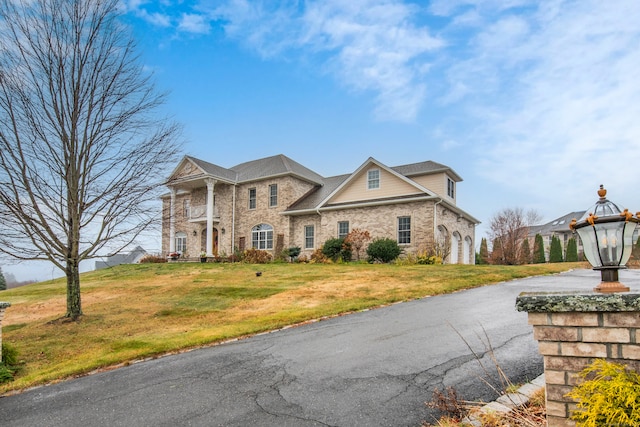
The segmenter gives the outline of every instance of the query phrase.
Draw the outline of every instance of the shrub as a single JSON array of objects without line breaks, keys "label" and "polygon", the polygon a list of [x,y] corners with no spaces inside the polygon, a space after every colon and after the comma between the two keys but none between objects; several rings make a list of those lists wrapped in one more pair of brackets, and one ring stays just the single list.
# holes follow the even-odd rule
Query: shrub
[{"label": "shrub", "polygon": [[578,261],[578,257],[577,244],[576,239],[572,237],[567,242],[566,254],[565,258],[566,262],[576,262]]},{"label": "shrub", "polygon": [[597,359],[579,374],[585,381],[573,389],[567,396],[577,400],[577,409],[572,413],[571,418],[577,421],[577,425],[582,427],[611,426],[640,426],[640,375],[627,369],[622,365],[601,359]]},{"label": "shrub", "polygon": [[563,262],[562,246],[559,238],[554,235],[551,241],[550,248],[549,261],[550,263]]},{"label": "shrub", "polygon": [[2,360],[0,360],[0,384],[13,380],[15,372],[16,372],[15,368],[18,364],[18,353],[16,348],[5,342],[2,342]]},{"label": "shrub", "polygon": [[300,254],[301,252],[301,248],[296,246],[297,247],[291,247],[286,250],[288,254],[288,257],[291,258],[292,261],[296,259]]},{"label": "shrub", "polygon": [[476,263],[479,264],[489,264],[489,257],[488,246],[486,238],[482,238],[481,240],[480,249],[478,254]]},{"label": "shrub", "polygon": [[520,257],[520,264],[531,264],[532,260],[532,258],[529,241],[528,238],[525,238],[522,243],[520,250],[521,250]]},{"label": "shrub", "polygon": [[335,262],[341,260],[347,262],[351,260],[351,247],[350,243],[346,242],[344,238],[334,238],[326,241],[322,248],[322,253],[328,258]]},{"label": "shrub", "polygon": [[154,255],[148,254],[143,257],[139,262],[142,263],[166,263],[168,258],[157,255]]},{"label": "shrub", "polygon": [[272,257],[271,254],[266,251],[253,248],[246,250],[243,255],[243,262],[253,264],[263,264],[271,261]]},{"label": "shrub", "polygon": [[316,249],[312,254],[309,261],[311,263],[324,263],[328,261],[327,257],[323,253],[322,249]]},{"label": "shrub", "polygon": [[387,238],[377,238],[370,243],[366,251],[370,262],[377,262],[388,263],[396,259],[401,254],[401,250],[398,244],[395,240]]},{"label": "shrub", "polygon": [[544,263],[546,262],[544,246],[543,239],[540,234],[536,234],[534,240],[533,259],[533,263]]},{"label": "shrub", "polygon": [[356,253],[356,260],[359,261],[360,259],[360,251],[367,241],[368,242],[371,238],[370,233],[366,230],[355,228],[346,236],[345,241],[347,243],[349,243]]},{"label": "shrub", "polygon": [[14,371],[5,365],[1,363],[0,364],[0,384],[14,380],[13,379]]},{"label": "shrub", "polygon": [[13,346],[6,342],[2,342],[2,359],[0,362],[10,366],[14,366],[18,365],[18,353],[17,349]]}]

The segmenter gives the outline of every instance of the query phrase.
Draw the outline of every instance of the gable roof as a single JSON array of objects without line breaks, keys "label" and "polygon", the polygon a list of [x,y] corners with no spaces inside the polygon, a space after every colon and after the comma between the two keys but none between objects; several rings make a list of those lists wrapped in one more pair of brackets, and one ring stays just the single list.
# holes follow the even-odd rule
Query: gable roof
[{"label": "gable roof", "polygon": [[445,172],[446,172],[457,182],[464,181],[454,170],[447,166],[433,161],[425,161],[416,163],[392,167],[393,170],[402,175],[407,177]]},{"label": "gable roof", "polygon": [[374,165],[385,170],[399,179],[409,184],[414,187],[419,191],[429,196],[433,196],[432,192],[424,187],[413,181],[401,174],[390,168],[370,156],[365,162],[344,180],[330,193],[323,199],[321,200],[320,204],[323,205],[329,202],[331,198],[337,194],[359,175],[363,170],[371,165]]},{"label": "gable roof", "polygon": [[230,168],[225,168],[215,164],[190,156],[185,156],[171,175],[172,177],[177,174],[188,161],[197,167],[202,173],[200,174],[193,174],[183,178],[182,180],[189,180],[207,178],[212,178],[221,180],[230,183],[239,183],[280,176],[293,175],[315,184],[322,185],[323,181],[322,176],[287,157],[281,154],[273,156],[242,163]]}]

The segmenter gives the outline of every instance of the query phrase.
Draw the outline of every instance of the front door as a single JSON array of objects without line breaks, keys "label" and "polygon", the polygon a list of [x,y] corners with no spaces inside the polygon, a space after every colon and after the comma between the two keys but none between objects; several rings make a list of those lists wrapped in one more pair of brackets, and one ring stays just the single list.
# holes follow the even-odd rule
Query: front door
[{"label": "front door", "polygon": [[[217,255],[218,253],[218,231],[215,227],[213,230],[213,255]],[[207,236],[207,230],[206,228],[202,230],[201,235],[201,252],[206,252],[207,244],[206,240]]]}]

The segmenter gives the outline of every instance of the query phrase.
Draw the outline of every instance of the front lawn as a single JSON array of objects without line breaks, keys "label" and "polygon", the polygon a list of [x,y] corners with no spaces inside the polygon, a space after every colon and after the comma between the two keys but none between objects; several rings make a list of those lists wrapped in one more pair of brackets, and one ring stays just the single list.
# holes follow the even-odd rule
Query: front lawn
[{"label": "front lawn", "polygon": [[14,381],[0,385],[0,393],[46,383],[144,358],[219,342],[310,320],[422,297],[450,292],[533,275],[552,274],[585,265],[567,263],[520,266],[413,265],[359,264],[262,264],[169,263],[120,266],[83,274],[81,287],[84,316],[77,322],[61,321],[66,302],[64,278],[2,291],[0,300],[11,302],[3,321],[3,340],[18,350],[22,367]]}]

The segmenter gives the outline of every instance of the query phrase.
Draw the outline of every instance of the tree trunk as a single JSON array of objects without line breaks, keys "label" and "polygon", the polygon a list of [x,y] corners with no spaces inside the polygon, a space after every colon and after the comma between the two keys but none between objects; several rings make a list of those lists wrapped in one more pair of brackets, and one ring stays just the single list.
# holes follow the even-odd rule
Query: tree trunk
[{"label": "tree trunk", "polygon": [[75,321],[82,315],[80,286],[79,267],[79,263],[77,259],[68,258],[66,267],[67,287],[67,312],[65,317]]}]

